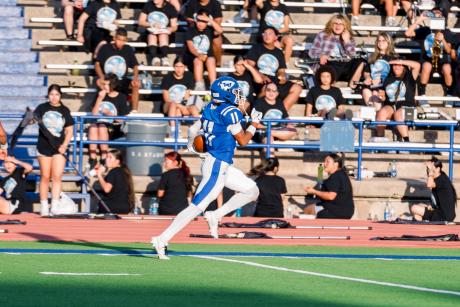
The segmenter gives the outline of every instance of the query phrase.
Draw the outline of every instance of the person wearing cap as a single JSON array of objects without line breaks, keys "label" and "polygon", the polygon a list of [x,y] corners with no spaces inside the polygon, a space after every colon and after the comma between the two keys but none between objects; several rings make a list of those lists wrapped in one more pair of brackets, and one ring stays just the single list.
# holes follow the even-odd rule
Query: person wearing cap
[{"label": "person wearing cap", "polygon": [[[420,69],[420,63],[411,60],[397,59],[389,62],[391,66],[391,71],[383,84],[383,89],[379,90],[379,99],[384,102],[382,107],[378,112],[376,118],[377,121],[384,121],[393,119],[396,121],[404,121],[403,114],[403,107],[416,107],[415,98],[416,82]],[[408,125],[398,125],[397,128],[401,142],[409,142]],[[384,137],[385,125],[378,125],[376,131],[377,137]]]},{"label": "person wearing cap", "polygon": [[427,175],[427,187],[431,189],[431,205],[419,204],[411,205],[410,210],[415,220],[420,221],[424,220],[427,221],[446,221],[451,222],[455,219],[456,215],[455,211],[457,195],[455,188],[444,171],[442,171],[442,162],[435,157],[433,157],[425,163]]},{"label": "person wearing cap", "polygon": [[[426,94],[426,88],[431,76],[434,71],[435,65],[437,65],[436,69],[442,76],[444,92],[444,96],[450,96],[454,94],[452,66],[450,58],[452,47],[456,40],[454,35],[449,29],[439,30],[433,30],[430,23],[428,26],[428,21],[433,18],[445,20],[445,13],[441,8],[436,7],[429,11],[424,12],[405,32],[405,36],[409,38],[414,39],[419,42],[422,50],[422,66],[420,78],[420,82],[418,88],[418,93],[421,97]],[[433,47],[437,43],[441,49],[441,53],[437,61],[433,54]],[[429,107],[428,101],[420,101],[421,107]],[[446,107],[452,107],[454,102],[446,102]]]}]

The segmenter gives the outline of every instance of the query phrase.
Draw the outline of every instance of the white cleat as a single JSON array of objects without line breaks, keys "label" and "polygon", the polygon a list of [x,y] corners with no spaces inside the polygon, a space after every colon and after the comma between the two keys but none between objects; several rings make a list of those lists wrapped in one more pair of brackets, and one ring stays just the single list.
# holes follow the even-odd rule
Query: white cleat
[{"label": "white cleat", "polygon": [[43,216],[49,216],[49,205],[47,204],[45,205],[41,205],[40,208],[40,215]]},{"label": "white cleat", "polygon": [[152,237],[151,243],[152,243],[154,249],[155,249],[159,259],[162,260],[167,260],[171,259],[166,255],[166,244],[165,244],[161,241],[159,237]]},{"label": "white cleat", "polygon": [[213,238],[218,239],[218,229],[219,221],[215,216],[214,212],[212,211],[206,211],[204,215],[204,217],[207,221],[209,229],[210,234]]}]

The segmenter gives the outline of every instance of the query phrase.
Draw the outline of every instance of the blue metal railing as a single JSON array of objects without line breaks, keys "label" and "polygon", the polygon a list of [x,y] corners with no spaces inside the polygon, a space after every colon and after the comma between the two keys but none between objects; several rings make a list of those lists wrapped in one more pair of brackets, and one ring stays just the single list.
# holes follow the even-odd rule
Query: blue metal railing
[{"label": "blue metal railing", "polygon": [[[452,180],[453,172],[453,158],[454,152],[460,152],[460,147],[456,148],[454,145],[454,132],[459,123],[455,121],[438,122],[420,121],[403,122],[387,121],[365,121],[357,120],[352,122],[358,133],[358,140],[355,146],[355,151],[358,155],[357,161],[358,165],[358,180],[361,180],[361,167],[364,152],[381,151],[396,151],[421,152],[448,152],[449,156],[449,176]],[[105,119],[115,119],[125,121],[136,121],[165,122],[174,121],[176,126],[173,142],[161,141],[146,142],[121,140],[109,141],[93,141],[84,139],[84,133],[85,125],[90,120],[100,119],[100,116],[90,115],[75,115],[74,137],[71,143],[72,147],[72,159],[74,163],[78,162],[79,171],[83,171],[83,162],[84,146],[90,144],[104,144],[120,146],[154,146],[171,148],[177,151],[180,148],[185,147],[188,143],[179,141],[179,128],[181,122],[193,122],[198,118],[168,117],[130,116],[104,116]],[[405,125],[416,127],[436,127],[449,129],[449,142],[448,146],[409,146],[405,143],[401,143],[401,146],[392,144],[388,146],[374,145],[368,144],[364,145],[363,132],[366,127],[378,125],[392,126]],[[267,144],[253,143],[249,144],[244,148],[264,149],[268,158],[272,149],[279,148],[288,148],[302,150],[320,150],[320,141],[306,141],[301,144],[277,144],[270,142],[273,124],[276,123],[286,123],[307,125],[312,124],[324,124],[327,120],[317,119],[275,119],[271,120],[263,120],[264,125],[266,126]],[[18,119],[22,117],[16,114],[12,115],[0,115],[0,119]]]}]

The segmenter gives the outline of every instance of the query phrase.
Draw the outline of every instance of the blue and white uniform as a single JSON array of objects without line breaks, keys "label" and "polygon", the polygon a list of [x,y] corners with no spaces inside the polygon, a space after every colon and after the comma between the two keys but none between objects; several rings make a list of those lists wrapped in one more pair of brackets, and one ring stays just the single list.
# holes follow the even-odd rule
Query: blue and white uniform
[{"label": "blue and white uniform", "polygon": [[243,130],[240,122],[243,118],[243,114],[236,106],[225,103],[217,104],[213,102],[205,107],[200,121],[205,138],[207,153],[201,167],[203,178],[192,201],[193,204],[203,211],[207,208],[208,204],[216,198],[225,186],[235,191],[249,194],[257,188],[255,182],[249,178],[240,170],[232,166],[234,153],[236,146],[236,142],[234,135]]}]

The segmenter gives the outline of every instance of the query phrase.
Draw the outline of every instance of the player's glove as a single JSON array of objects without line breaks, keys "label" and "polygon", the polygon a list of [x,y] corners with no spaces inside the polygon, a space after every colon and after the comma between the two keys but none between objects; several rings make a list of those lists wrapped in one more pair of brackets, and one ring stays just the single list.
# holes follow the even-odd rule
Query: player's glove
[{"label": "player's glove", "polygon": [[261,120],[263,116],[262,112],[257,111],[256,109],[252,109],[251,114],[251,119],[253,123],[258,123],[256,124],[260,123]]},{"label": "player's glove", "polygon": [[206,157],[206,153],[201,153],[196,151],[193,145],[193,142],[189,142],[187,146],[188,151],[199,156],[199,158],[204,159]]}]

